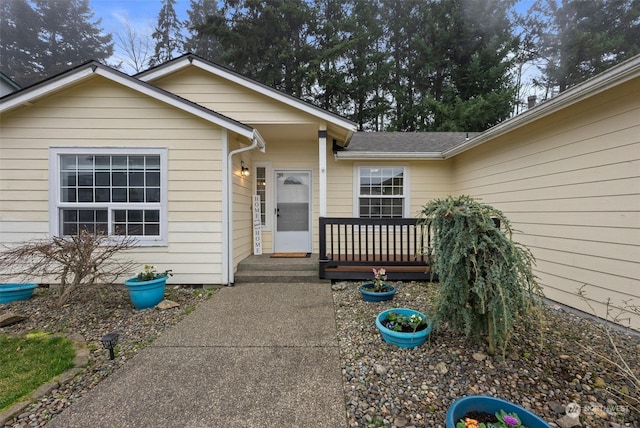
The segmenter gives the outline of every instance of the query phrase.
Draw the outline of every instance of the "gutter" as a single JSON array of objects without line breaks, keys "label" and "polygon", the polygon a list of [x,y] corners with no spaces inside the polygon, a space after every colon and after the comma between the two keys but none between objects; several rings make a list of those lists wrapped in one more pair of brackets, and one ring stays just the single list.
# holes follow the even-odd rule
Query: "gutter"
[{"label": "gutter", "polygon": [[[233,261],[234,257],[233,244],[233,168],[233,156],[258,148],[257,149],[264,153],[266,145],[265,141],[258,131],[254,128],[251,140],[251,145],[234,150],[228,153],[227,158],[227,184],[226,188],[227,194],[227,198],[226,222],[225,226],[227,233],[226,265],[228,278],[224,278],[224,268],[223,271],[223,282],[230,286],[234,286],[234,276]],[[225,258],[223,254],[223,263]]]},{"label": "gutter", "polygon": [[336,160],[387,160],[391,159],[400,160],[431,160],[435,159],[440,160],[445,159],[442,152],[378,152],[366,151],[358,152],[340,151],[334,154]]}]

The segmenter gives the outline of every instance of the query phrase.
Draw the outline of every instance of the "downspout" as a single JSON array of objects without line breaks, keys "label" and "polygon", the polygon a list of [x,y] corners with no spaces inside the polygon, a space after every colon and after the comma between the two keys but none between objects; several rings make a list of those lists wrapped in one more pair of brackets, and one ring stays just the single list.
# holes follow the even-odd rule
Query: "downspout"
[{"label": "downspout", "polygon": [[228,197],[226,221],[227,233],[227,263],[228,285],[234,286],[233,251],[233,166],[233,156],[257,148],[263,152],[266,144],[258,132],[254,129],[251,145],[234,150],[228,153],[227,166],[227,195]]}]

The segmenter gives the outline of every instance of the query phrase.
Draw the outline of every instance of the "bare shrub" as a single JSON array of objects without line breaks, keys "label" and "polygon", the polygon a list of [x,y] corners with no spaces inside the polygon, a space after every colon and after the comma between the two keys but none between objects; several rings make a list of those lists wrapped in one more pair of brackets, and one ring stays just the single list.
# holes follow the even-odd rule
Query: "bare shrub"
[{"label": "bare shrub", "polygon": [[607,388],[607,391],[613,395],[623,399],[635,411],[640,412],[640,368],[630,366],[620,351],[612,333],[613,324],[624,325],[628,319],[623,315],[628,312],[634,313],[640,315],[640,306],[633,304],[630,300],[622,301],[623,307],[615,309],[608,298],[606,302],[606,312],[604,317],[600,316],[588,299],[584,290],[586,284],[578,289],[577,295],[585,302],[592,314],[599,318],[601,326],[607,337],[612,352],[609,354],[605,354],[596,350],[591,346],[578,343],[581,347],[600,359],[615,367],[617,371],[624,380],[628,387],[623,389],[619,388],[615,389]]},{"label": "bare shrub", "polygon": [[6,247],[0,255],[0,275],[23,278],[51,278],[60,283],[59,305],[63,305],[69,301],[75,291],[82,286],[89,286],[97,282],[111,283],[115,281],[118,277],[131,272],[135,264],[130,260],[113,257],[118,253],[122,252],[134,246],[136,242],[134,238],[128,237],[111,237],[101,233],[96,234],[83,230],[76,236],[52,237],[48,239],[27,241],[14,247]]}]

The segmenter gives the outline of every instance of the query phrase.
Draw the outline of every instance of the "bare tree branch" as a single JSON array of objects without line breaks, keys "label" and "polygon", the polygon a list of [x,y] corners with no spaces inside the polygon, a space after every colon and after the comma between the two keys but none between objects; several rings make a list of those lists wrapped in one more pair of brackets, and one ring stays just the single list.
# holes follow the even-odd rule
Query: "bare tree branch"
[{"label": "bare tree branch", "polygon": [[77,288],[91,285],[96,282],[111,283],[121,276],[130,273],[136,265],[133,261],[116,257],[117,254],[133,247],[137,241],[131,237],[110,237],[103,234],[93,234],[83,229],[79,234],[74,236],[54,237],[48,239],[27,241],[15,247],[6,247],[0,255],[0,276],[8,276],[20,278],[52,278],[60,283],[60,295],[58,303],[62,305],[68,302]]}]

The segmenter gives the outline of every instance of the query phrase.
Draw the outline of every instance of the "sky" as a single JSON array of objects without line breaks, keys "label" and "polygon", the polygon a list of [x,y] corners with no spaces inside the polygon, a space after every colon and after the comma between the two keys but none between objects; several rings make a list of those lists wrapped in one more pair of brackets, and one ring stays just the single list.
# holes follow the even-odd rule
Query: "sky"
[{"label": "sky", "polygon": [[[161,7],[161,0],[90,0],[89,3],[95,14],[94,19],[102,18],[101,26],[107,33],[111,33],[114,37],[114,41],[118,42],[117,34],[124,34],[125,23],[128,21],[135,30],[140,34],[148,32],[149,37],[157,22],[157,18]],[[190,0],[176,0],[175,10],[179,19],[183,21],[187,19],[187,10],[190,4]],[[519,0],[516,6],[517,11],[526,12],[535,0]],[[114,56],[108,63],[117,63],[125,57],[116,43]],[[131,73],[135,70],[126,69],[126,64],[123,63],[123,71]],[[474,0],[480,2],[485,0]]]}]

